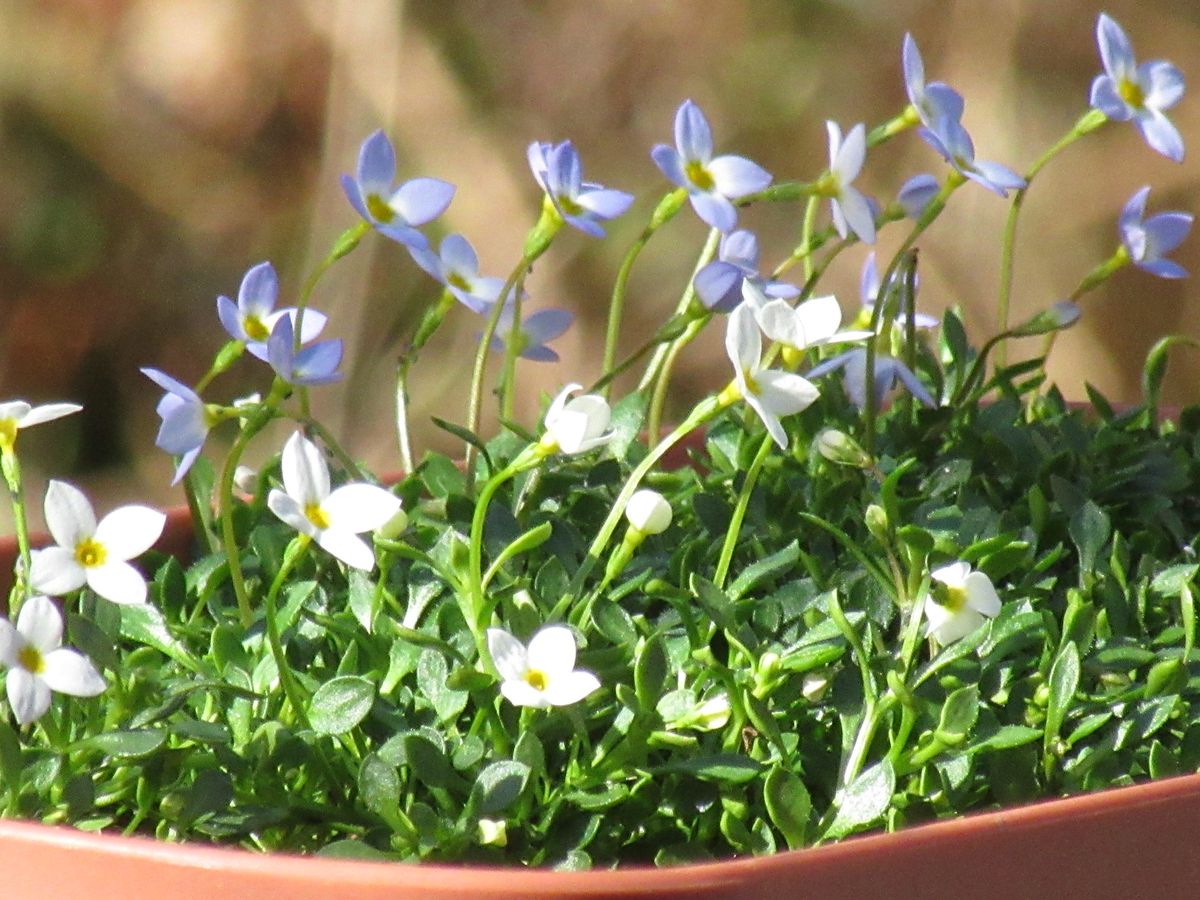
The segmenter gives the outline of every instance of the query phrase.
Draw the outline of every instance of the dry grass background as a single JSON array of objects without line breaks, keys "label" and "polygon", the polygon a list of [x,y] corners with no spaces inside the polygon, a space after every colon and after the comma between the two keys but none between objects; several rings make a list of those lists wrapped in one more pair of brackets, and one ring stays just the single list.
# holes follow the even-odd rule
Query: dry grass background
[{"label": "dry grass background", "polygon": [[[521,420],[533,424],[539,393],[597,375],[610,278],[666,184],[648,157],[651,145],[670,140],[673,111],[686,96],[698,102],[711,119],[720,150],[752,156],[781,179],[810,178],[826,165],[824,118],[874,124],[901,110],[900,44],[906,29],[918,38],[930,77],[948,81],[967,97],[966,121],[981,156],[1024,169],[1085,110],[1090,79],[1099,71],[1093,24],[1103,8],[1125,25],[1141,58],[1169,58],[1195,79],[1200,76],[1200,6],[1192,0],[687,0],[513,0],[4,0],[0,16],[0,398],[82,401],[87,412],[21,437],[34,506],[48,476],[69,478],[97,496],[100,508],[132,500],[175,503],[168,458],[153,447],[157,391],[136,369],[155,365],[188,382],[199,378],[222,339],[213,299],[235,293],[244,269],[265,258],[277,264],[287,300],[353,217],[336,179],[354,167],[359,141],[378,126],[394,138],[404,176],[433,175],[458,184],[458,194],[438,228],[464,232],[477,247],[485,272],[503,276],[512,265],[540,203],[523,154],[529,140],[575,140],[590,178],[636,193],[640,199],[603,242],[565,232],[530,279],[531,307],[568,306],[580,316],[555,365],[522,364]],[[1199,207],[1200,102],[1190,95],[1172,112],[1191,153],[1181,167],[1154,155],[1130,126],[1110,125],[1051,164],[1028,197],[1018,253],[1014,319],[1069,293],[1083,273],[1113,249],[1119,208],[1136,188],[1151,183],[1153,210]],[[332,271],[313,300],[333,317],[329,333],[347,340],[347,379],[313,394],[316,407],[355,454],[382,469],[396,469],[389,383],[398,347],[434,287],[398,246],[375,236]],[[1200,336],[1195,282],[1167,282],[1130,270],[1087,298],[1083,323],[1059,341],[1050,372],[1070,397],[1090,382],[1116,401],[1136,398],[1141,358],[1156,336],[1172,331]],[[959,303],[976,337],[990,328],[1005,202],[969,186],[922,242],[922,305],[931,312]],[[453,446],[426,423],[431,412],[460,422],[477,320],[460,310],[422,357],[413,386],[417,446]],[[705,231],[687,212],[650,246],[633,278],[624,339],[631,346],[675,304]],[[872,153],[861,186],[887,199],[911,173],[943,170],[933,152],[911,133]],[[680,403],[718,387],[728,377],[717,328],[686,355],[678,373]],[[770,264],[795,242],[801,210],[765,207],[744,213]],[[1196,401],[1200,357],[1182,354],[1171,363],[1166,402]],[[847,313],[855,307],[862,248],[854,248],[829,275]],[[213,398],[228,399],[265,386],[263,369],[247,363],[214,385]],[[1176,256],[1191,271],[1200,270],[1200,241],[1193,236]],[[882,251],[900,243],[901,226],[882,234]]]}]

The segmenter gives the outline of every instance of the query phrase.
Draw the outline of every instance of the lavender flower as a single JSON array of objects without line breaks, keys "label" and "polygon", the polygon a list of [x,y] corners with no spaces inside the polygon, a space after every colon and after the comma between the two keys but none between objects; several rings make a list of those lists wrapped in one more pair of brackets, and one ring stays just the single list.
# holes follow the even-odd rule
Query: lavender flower
[{"label": "lavender flower", "polygon": [[1184,156],[1184,144],[1180,133],[1164,113],[1182,97],[1185,85],[1182,73],[1173,65],[1160,59],[1137,65],[1130,41],[1119,25],[1106,14],[1100,14],[1097,23],[1096,35],[1105,73],[1096,77],[1091,85],[1090,104],[1112,121],[1133,121],[1150,147],[1167,158],[1180,163]]},{"label": "lavender flower", "polygon": [[[295,324],[297,308],[274,309],[278,294],[278,277],[271,262],[263,262],[251,267],[245,274],[239,288],[237,304],[223,294],[217,298],[218,316],[225,330],[236,340],[245,342],[247,351],[260,359],[266,360],[266,342],[280,317],[289,316]],[[306,343],[316,338],[323,329],[327,320],[323,314],[314,310],[306,310],[302,320],[302,342]]]},{"label": "lavender flower", "polygon": [[717,259],[707,264],[696,275],[693,282],[697,295],[708,309],[722,313],[731,312],[743,299],[743,283],[750,282],[769,298],[788,299],[799,295],[800,289],[794,285],[780,281],[765,281],[758,272],[759,249],[755,234],[746,230],[737,230],[721,236]]},{"label": "lavender flower", "polygon": [[675,147],[656,145],[651,152],[653,160],[668,179],[687,190],[692,207],[703,221],[723,232],[731,232],[736,225],[737,213],[731,201],[766,188],[770,183],[772,176],[755,163],[740,156],[728,155],[712,158],[713,142],[710,127],[701,110],[690,100],[686,100],[677,111],[675,121]]},{"label": "lavender flower", "polygon": [[560,309],[548,309],[537,311],[526,317],[518,328],[513,329],[513,316],[507,308],[498,320],[496,331],[489,346],[494,350],[504,351],[509,341],[516,340],[518,344],[518,355],[523,358],[540,362],[557,362],[560,356],[546,344],[563,334],[574,321],[573,313]]},{"label": "lavender flower", "polygon": [[343,352],[342,340],[321,341],[298,350],[294,348],[294,333],[291,321],[286,315],[278,320],[267,343],[268,361],[279,377],[290,384],[298,386],[308,386],[325,384],[341,379],[341,373],[337,371]]},{"label": "lavender flower", "polygon": [[1184,267],[1164,257],[1180,245],[1190,231],[1194,216],[1181,212],[1164,212],[1145,219],[1145,204],[1151,187],[1145,186],[1136,192],[1126,204],[1119,218],[1118,228],[1123,245],[1135,265],[1152,274],[1165,278],[1183,278],[1188,274]]},{"label": "lavender flower", "polygon": [[915,41],[910,34],[906,33],[903,44],[902,57],[906,91],[910,101],[925,126],[931,127],[943,117],[956,121],[961,119],[964,103],[960,94],[942,82],[925,83],[925,78],[923,61]]},{"label": "lavender flower", "polygon": [[450,203],[455,190],[453,185],[434,178],[416,178],[404,183],[393,191],[392,185],[396,172],[395,150],[381,129],[370,135],[361,146],[356,178],[342,175],[342,185],[348,199],[359,215],[385,236],[414,249],[428,249],[428,241],[415,227],[426,223],[442,214]]},{"label": "lavender flower", "polygon": [[478,259],[475,251],[465,237],[459,234],[451,234],[442,239],[438,255],[427,249],[410,249],[410,255],[421,268],[446,287],[457,300],[476,313],[486,313],[497,300],[504,285],[504,279],[479,275]]},{"label": "lavender flower", "polygon": [[996,162],[976,160],[973,143],[967,130],[956,120],[944,116],[933,126],[919,130],[923,139],[961,174],[1002,197],[1007,197],[1007,191],[1021,189],[1026,186],[1026,181],[1010,169]]},{"label": "lavender flower", "polygon": [[201,450],[213,422],[202,399],[194,390],[153,367],[139,370],[166,392],[157,405],[156,411],[162,421],[154,444],[168,453],[180,457],[172,484],[177,484],[191,467]]},{"label": "lavender flower", "polygon": [[587,234],[596,237],[604,237],[605,231],[597,222],[615,218],[627,210],[634,199],[631,194],[583,181],[581,161],[573,145],[569,140],[556,145],[538,142],[531,143],[527,152],[530,169],[564,221]]},{"label": "lavender flower", "polygon": [[[862,347],[856,347],[822,362],[807,372],[808,379],[816,379],[838,370],[843,370],[843,384],[849,398],[860,410],[865,408],[867,393],[867,349]],[[913,371],[899,359],[879,352],[875,359],[874,391],[876,408],[881,407],[889,392],[899,385],[905,387],[915,398],[928,407],[937,405],[932,396]]]}]

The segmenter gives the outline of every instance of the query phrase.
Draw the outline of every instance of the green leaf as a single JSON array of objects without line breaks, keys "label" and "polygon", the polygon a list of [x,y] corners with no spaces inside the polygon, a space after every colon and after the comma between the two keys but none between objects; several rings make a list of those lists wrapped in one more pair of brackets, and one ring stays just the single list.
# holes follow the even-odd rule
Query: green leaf
[{"label": "green leaf", "polygon": [[19,789],[21,782],[21,774],[23,764],[20,739],[17,734],[5,719],[0,719],[0,779],[9,791]]},{"label": "green leaf", "polygon": [[344,675],[333,678],[320,686],[312,696],[309,707],[308,716],[313,729],[317,734],[330,736],[344,734],[352,730],[367,716],[374,702],[375,688],[371,682],[358,676]]},{"label": "green leaf", "polygon": [[1084,502],[1071,518],[1068,531],[1079,552],[1080,558],[1080,567],[1083,573],[1093,573],[1101,553],[1111,534],[1111,526],[1109,515],[1090,499]]},{"label": "green leaf", "polygon": [[782,549],[746,567],[734,582],[729,586],[728,593],[732,600],[737,601],[762,581],[778,573],[791,571],[800,557],[799,541],[794,540]]},{"label": "green leaf", "polygon": [[130,758],[146,756],[155,752],[165,743],[166,733],[160,730],[144,729],[105,732],[77,742],[70,747],[73,752],[96,751],[110,758]]},{"label": "green leaf", "polygon": [[404,735],[402,742],[405,763],[417,779],[432,788],[444,788],[453,781],[453,772],[450,762],[443,749],[434,744],[428,737],[416,732]]},{"label": "green leaf", "polygon": [[732,604],[728,596],[711,582],[701,576],[693,573],[690,579],[691,590],[705,612],[717,626],[725,630],[731,630],[736,626]]},{"label": "green leaf", "polygon": [[834,799],[834,805],[837,810],[834,820],[829,826],[822,837],[826,839],[839,838],[872,824],[882,818],[888,807],[895,789],[895,775],[890,761],[885,759],[863,771],[853,782],[838,792]]},{"label": "green leaf", "polygon": [[972,754],[996,751],[1006,750],[1025,745],[1035,741],[1042,737],[1043,733],[1042,729],[1020,725],[1004,725],[991,734],[977,741],[969,747],[965,748],[965,752]]},{"label": "green leaf", "polygon": [[483,769],[478,776],[472,789],[472,803],[481,815],[492,815],[505,809],[513,803],[524,789],[530,773],[529,767],[523,763],[512,760],[501,760],[492,763]]},{"label": "green leaf", "polygon": [[375,591],[374,586],[367,574],[357,569],[351,569],[349,577],[348,606],[363,630],[369,634],[373,633],[373,626],[376,613],[375,604]]},{"label": "green leaf", "polygon": [[810,795],[803,781],[794,774],[776,766],[769,771],[764,781],[764,802],[772,822],[784,836],[790,849],[798,849],[805,846],[805,837],[812,806]]},{"label": "green leaf", "polygon": [[534,729],[523,730],[514,747],[513,752],[514,760],[523,764],[529,768],[530,777],[535,778],[539,777],[546,772],[546,764],[545,751],[542,743]]},{"label": "green leaf", "polygon": [[966,739],[974,725],[979,711],[979,697],[977,685],[971,684],[953,691],[946,699],[943,705],[936,734],[941,742],[950,746],[956,746]]},{"label": "green leaf", "polygon": [[763,764],[747,756],[729,752],[685,759],[659,767],[653,771],[657,773],[683,772],[692,775],[703,780],[731,784],[742,784],[759,776],[766,769]]},{"label": "green leaf", "polygon": [[430,702],[440,721],[449,722],[456,718],[464,709],[469,696],[467,692],[450,689],[447,683],[448,675],[448,667],[445,659],[437,650],[425,649],[418,659],[416,674],[418,689]]},{"label": "green leaf", "polygon": [[359,769],[358,784],[360,796],[364,805],[391,825],[400,821],[399,801],[401,789],[401,782],[396,768],[385,761],[378,754],[372,753],[365,756]]},{"label": "green leaf", "polygon": [[1049,687],[1049,695],[1047,703],[1044,739],[1047,749],[1058,737],[1065,718],[1071,706],[1080,681],[1080,661],[1077,646],[1072,642],[1068,642],[1060,650],[1051,669],[1048,683]]},{"label": "green leaf", "polygon": [[644,712],[653,711],[667,684],[668,663],[662,640],[658,635],[653,635],[642,643],[635,656],[634,671],[634,683],[639,708]]},{"label": "green leaf", "polygon": [[160,610],[149,604],[120,604],[119,608],[120,612],[120,631],[122,636],[154,648],[189,670],[198,673],[202,671],[201,666],[191,655],[183,644],[173,637]]}]

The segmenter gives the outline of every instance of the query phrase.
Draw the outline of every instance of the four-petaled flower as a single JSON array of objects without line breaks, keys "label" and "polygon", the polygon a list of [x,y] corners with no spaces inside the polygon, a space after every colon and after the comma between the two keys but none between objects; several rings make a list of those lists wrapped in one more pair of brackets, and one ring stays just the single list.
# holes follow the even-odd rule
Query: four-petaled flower
[{"label": "four-petaled flower", "polygon": [[829,144],[830,167],[828,176],[822,181],[822,193],[830,198],[833,221],[838,234],[845,240],[851,231],[864,243],[874,243],[876,234],[874,216],[869,200],[852,183],[860,174],[865,160],[866,146],[865,126],[861,123],[855,125],[844,138],[836,122],[826,121]]},{"label": "four-petaled flower", "polygon": [[1091,86],[1090,103],[1110,120],[1121,121],[1132,120],[1150,147],[1167,158],[1180,162],[1184,155],[1184,144],[1179,131],[1164,113],[1182,97],[1185,85],[1182,73],[1174,65],[1160,59],[1137,65],[1129,39],[1119,25],[1103,12],[1098,18],[1096,34],[1105,73],[1096,77]]},{"label": "four-petaled flower", "polygon": [[611,219],[623,214],[634,201],[633,195],[582,180],[582,168],[579,155],[570,140],[557,144],[534,142],[528,147],[527,156],[532,173],[564,221],[583,232],[595,237],[604,237],[605,231],[597,222]]},{"label": "four-petaled flower", "polygon": [[1146,186],[1137,191],[1126,204],[1119,218],[1119,231],[1122,243],[1134,264],[1152,274],[1165,278],[1186,278],[1187,272],[1182,266],[1164,257],[1180,245],[1189,232],[1193,221],[1192,215],[1177,211],[1160,213],[1145,219],[1145,206],[1150,188]]},{"label": "four-petaled flower", "polygon": [[500,278],[479,275],[478,258],[474,249],[466,238],[459,234],[451,234],[443,238],[437,255],[428,249],[410,249],[410,255],[421,268],[445,286],[457,300],[476,313],[486,313],[498,299],[505,281]]},{"label": "four-petaled flower", "polygon": [[581,384],[571,383],[562,389],[552,402],[544,418],[545,433],[539,443],[543,453],[562,452],[572,456],[606,444],[613,435],[607,430],[611,417],[611,410],[606,400],[598,394],[586,394],[575,397],[569,396],[583,389]]},{"label": "four-petaled flower", "polygon": [[573,633],[564,625],[547,625],[533,635],[527,647],[507,631],[499,628],[488,628],[487,633],[488,648],[502,681],[500,687],[502,695],[515,705],[542,708],[571,705],[584,699],[600,687],[600,682],[592,672],[575,669],[576,645]]},{"label": "four-petaled flower", "polygon": [[865,330],[839,331],[842,315],[837,299],[832,295],[815,297],[794,306],[782,299],[768,299],[752,285],[746,285],[744,290],[747,302],[753,310],[760,329],[767,339],[777,342],[784,348],[784,362],[794,366],[808,348],[829,344],[866,340],[872,336],[872,332]]},{"label": "four-petaled flower", "polygon": [[947,117],[956,121],[961,119],[965,102],[960,94],[942,82],[926,83],[923,61],[915,40],[906,32],[903,44],[902,57],[905,85],[908,98],[924,125],[931,128],[940,118]]},{"label": "four-petaled flower", "polygon": [[17,434],[21,429],[51,421],[82,410],[82,406],[71,403],[61,403],[47,404],[35,407],[24,401],[17,400],[0,403],[0,452],[11,452],[15,444]]},{"label": "four-petaled flower", "polygon": [[428,240],[415,228],[441,215],[450,203],[455,191],[453,185],[435,178],[415,178],[404,183],[394,190],[392,186],[396,173],[396,161],[393,146],[381,129],[370,135],[361,146],[356,176],[343,175],[341,180],[346,196],[357,212],[380,233],[413,249],[428,249]]},{"label": "four-petaled flower", "polygon": [[375,563],[373,549],[357,534],[383,527],[401,510],[401,501],[382,487],[361,483],[350,483],[331,491],[328,467],[319,449],[298,431],[289,438],[282,451],[281,472],[285,490],[272,489],[268,496],[268,506],[276,516],[302,534],[314,540],[327,552],[354,568],[369,571]]},{"label": "four-petaled flower", "polygon": [[8,670],[5,678],[8,701],[18,724],[25,725],[37,720],[49,709],[52,691],[80,697],[93,697],[103,692],[106,686],[104,679],[89,660],[76,650],[62,647],[63,620],[55,604],[46,596],[33,596],[22,605],[15,626],[6,619],[0,619],[0,664]]},{"label": "four-petaled flower", "polygon": [[[901,359],[882,353],[876,353],[873,385],[876,408],[881,408],[888,394],[899,384],[903,385],[920,403],[931,408],[937,405],[933,397],[914,372]],[[860,410],[866,408],[867,396],[867,348],[856,347],[821,362],[808,372],[809,377],[815,379],[838,370],[844,370],[843,383],[847,395]]]},{"label": "four-petaled flower", "polygon": [[337,371],[342,358],[343,346],[341,339],[320,341],[297,350],[294,345],[294,332],[291,319],[285,315],[278,319],[267,343],[267,360],[278,376],[289,384],[300,386],[328,384],[341,378],[341,373]]},{"label": "four-petaled flower", "polygon": [[202,399],[194,390],[162,372],[152,368],[145,367],[139,370],[166,392],[155,409],[162,422],[155,443],[159,448],[180,458],[172,484],[177,484],[191,467],[201,450],[210,429],[215,423]]},{"label": "four-petaled flower", "polygon": [[[294,324],[297,317],[297,308],[274,309],[278,294],[278,277],[271,262],[262,262],[252,267],[245,273],[239,288],[237,304],[223,294],[217,298],[218,316],[225,330],[235,339],[245,343],[247,351],[259,359],[267,360],[266,343],[280,317],[289,317]],[[307,343],[317,337],[326,324],[326,316],[318,311],[306,309],[301,321],[302,343]]]},{"label": "four-petaled flower", "polygon": [[674,127],[676,146],[656,145],[651,154],[654,161],[670,181],[687,190],[691,204],[699,217],[709,225],[723,232],[729,232],[736,226],[737,212],[731,201],[764,189],[770,184],[772,176],[758,165],[740,156],[726,155],[712,158],[713,142],[710,126],[701,110],[690,100],[686,100],[677,110]]},{"label": "four-petaled flower", "polygon": [[57,597],[86,585],[99,595],[115,603],[140,604],[146,601],[147,589],[145,578],[128,561],[148,550],[162,533],[166,516],[159,511],[140,505],[129,505],[113,510],[97,523],[92,505],[79,489],[63,481],[51,480],[46,491],[44,510],[46,525],[56,545],[33,552],[29,582],[34,590]]},{"label": "four-petaled flower", "polygon": [[920,129],[921,137],[958,172],[1002,197],[1007,197],[1007,190],[1019,190],[1026,186],[1026,180],[1001,163],[976,159],[973,143],[968,132],[957,120],[944,116],[932,126]]},{"label": "four-petaled flower", "polygon": [[743,398],[763,422],[772,438],[781,449],[787,449],[788,438],[780,420],[784,416],[795,414],[807,408],[819,395],[818,389],[806,379],[793,373],[763,369],[761,335],[754,310],[749,303],[743,303],[730,314],[725,341],[727,352],[735,371],[734,381],[721,392],[721,402],[727,404]]},{"label": "four-petaled flower", "polygon": [[968,563],[960,561],[939,568],[931,572],[931,586],[923,607],[927,625],[926,632],[941,644],[946,645],[971,633],[988,619],[993,618],[1000,612],[1001,602],[993,584],[985,573],[971,569]]},{"label": "four-petaled flower", "polygon": [[743,300],[743,284],[753,284],[768,297],[790,299],[801,292],[795,285],[780,281],[766,281],[760,276],[758,268],[759,250],[756,236],[748,230],[737,230],[721,236],[717,258],[699,270],[693,280],[694,289],[704,305],[715,312],[729,313]]},{"label": "four-petaled flower", "polygon": [[504,351],[509,341],[518,341],[518,355],[523,358],[540,362],[557,362],[560,356],[547,343],[563,334],[574,321],[574,314],[566,310],[552,308],[537,311],[526,317],[519,327],[514,328],[511,309],[505,309],[502,313],[490,346],[492,350]]}]

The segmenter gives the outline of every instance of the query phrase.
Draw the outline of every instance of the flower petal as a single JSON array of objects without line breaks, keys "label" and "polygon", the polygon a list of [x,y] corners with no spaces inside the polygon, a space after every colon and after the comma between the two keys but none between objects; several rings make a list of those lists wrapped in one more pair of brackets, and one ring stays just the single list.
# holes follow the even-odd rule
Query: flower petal
[{"label": "flower petal", "polygon": [[766,369],[755,377],[760,387],[759,397],[762,405],[774,415],[780,417],[791,415],[803,411],[819,397],[819,390],[807,379],[797,374]]},{"label": "flower petal", "polygon": [[84,407],[73,403],[54,403],[39,406],[31,409],[19,419],[19,427],[24,428],[47,422],[81,411]]},{"label": "flower petal", "polygon": [[41,675],[47,686],[57,692],[80,697],[91,697],[102,693],[106,687],[106,682],[89,659],[79,652],[71,649],[59,648],[44,655],[44,669]]},{"label": "flower petal", "polygon": [[1101,13],[1097,22],[1096,36],[1099,50],[1106,72],[1115,80],[1132,73],[1135,68],[1135,59],[1131,45],[1126,35],[1120,26],[1106,14]]},{"label": "flower petal", "polygon": [[139,505],[128,505],[111,511],[101,521],[96,529],[95,540],[104,546],[110,557],[119,560],[128,560],[139,556],[151,547],[161,536],[167,518],[163,513],[148,507]]},{"label": "flower petal", "polygon": [[556,707],[572,705],[582,700],[601,686],[599,679],[590,672],[580,670],[566,673],[551,680],[545,690],[543,696],[550,705]]},{"label": "flower petal", "polygon": [[866,197],[854,187],[847,185],[842,188],[840,197],[838,198],[842,214],[850,228],[860,240],[868,244],[875,243],[876,231],[874,217],[871,207]]},{"label": "flower petal", "polygon": [[51,690],[41,679],[22,668],[9,669],[6,678],[6,689],[8,700],[14,716],[20,725],[25,725],[37,720],[48,710],[51,699]]},{"label": "flower petal", "polygon": [[97,528],[93,509],[86,497],[77,487],[65,482],[51,479],[47,488],[44,505],[45,523],[57,545],[72,550],[82,541],[91,538]]},{"label": "flower petal", "polygon": [[455,186],[439,179],[429,178],[417,178],[404,183],[391,197],[390,204],[408,224],[415,226],[424,224],[441,215],[449,205],[455,193]]},{"label": "flower petal", "polygon": [[700,193],[693,191],[689,195],[689,200],[695,212],[706,224],[723,232],[731,231],[736,225],[737,221],[737,213],[734,207],[726,197],[716,193]]},{"label": "flower petal", "polygon": [[574,670],[577,648],[573,632],[564,625],[547,625],[538,630],[530,640],[526,656],[526,664],[529,669],[534,669],[545,672],[550,682]]},{"label": "flower petal", "polygon": [[58,648],[62,642],[63,621],[62,616],[52,600],[45,596],[33,596],[22,605],[17,622],[17,630],[25,641],[44,654]]},{"label": "flower petal", "polygon": [[515,705],[536,708],[549,708],[551,704],[545,693],[539,691],[523,680],[506,680],[501,683],[500,689],[503,696]]},{"label": "flower petal", "polygon": [[580,193],[576,198],[577,203],[586,210],[603,219],[612,219],[625,213],[635,199],[633,195],[622,191],[611,189],[598,189]]},{"label": "flower petal", "polygon": [[755,317],[754,309],[748,304],[741,304],[730,314],[727,327],[725,344],[728,356],[740,379],[747,372],[752,374],[757,373],[761,360],[762,344],[761,333]]},{"label": "flower petal", "polygon": [[670,181],[680,187],[689,187],[684,167],[684,162],[675,148],[661,144],[655,146],[651,151],[652,160]]},{"label": "flower petal", "polygon": [[284,486],[288,494],[302,506],[322,503],[329,495],[330,488],[328,468],[323,456],[315,444],[305,438],[300,431],[296,431],[287,441],[282,451],[281,470]]},{"label": "flower petal", "polygon": [[128,563],[114,560],[99,566],[86,569],[87,583],[92,590],[109,601],[119,604],[142,604],[146,602],[147,594],[147,587],[145,579],[139,571]]},{"label": "flower petal", "polygon": [[357,182],[363,192],[368,194],[373,193],[384,195],[390,190],[391,183],[395,176],[396,164],[394,149],[388,138],[382,130],[377,130],[366,139],[361,146],[357,172]]},{"label": "flower petal", "polygon": [[375,560],[373,551],[368,544],[351,532],[333,528],[318,531],[316,539],[318,544],[327,552],[347,565],[363,571],[370,571],[374,566]]},{"label": "flower petal", "polygon": [[1135,118],[1135,123],[1150,147],[1165,157],[1177,162],[1182,162],[1185,151],[1182,137],[1176,127],[1163,113],[1153,109],[1146,109],[1145,114]]},{"label": "flower petal", "polygon": [[985,573],[977,571],[972,571],[966,577],[963,583],[967,593],[967,602],[971,608],[988,617],[995,617],[1001,611],[1001,602],[993,584]]},{"label": "flower petal", "polygon": [[504,681],[522,681],[528,668],[526,660],[526,649],[522,643],[505,630],[498,628],[487,628],[487,638],[489,651],[498,672]]},{"label": "flower petal", "polygon": [[715,183],[716,191],[728,198],[735,199],[765,189],[771,183],[772,177],[764,168],[741,156],[725,155],[712,160],[707,168]]},{"label": "flower petal", "polygon": [[711,129],[702,111],[690,99],[684,101],[678,109],[676,114],[674,132],[677,150],[685,160],[706,163],[711,157],[713,144]]},{"label": "flower petal", "polygon": [[269,509],[282,521],[302,534],[314,537],[318,534],[318,530],[305,514],[303,507],[297,500],[286,493],[277,489],[272,489],[269,493],[267,503]]},{"label": "flower petal", "polygon": [[30,584],[34,590],[54,596],[61,596],[82,587],[86,582],[86,570],[75,559],[74,551],[55,546],[33,552],[30,570]]},{"label": "flower petal", "polygon": [[361,483],[352,483],[340,487],[331,492],[320,506],[330,521],[330,528],[358,533],[378,528],[391,519],[401,508],[401,500],[382,487]]},{"label": "flower petal", "polygon": [[278,292],[278,277],[271,262],[263,262],[254,266],[245,273],[239,289],[238,300],[238,308],[243,316],[265,317],[273,310]]}]

